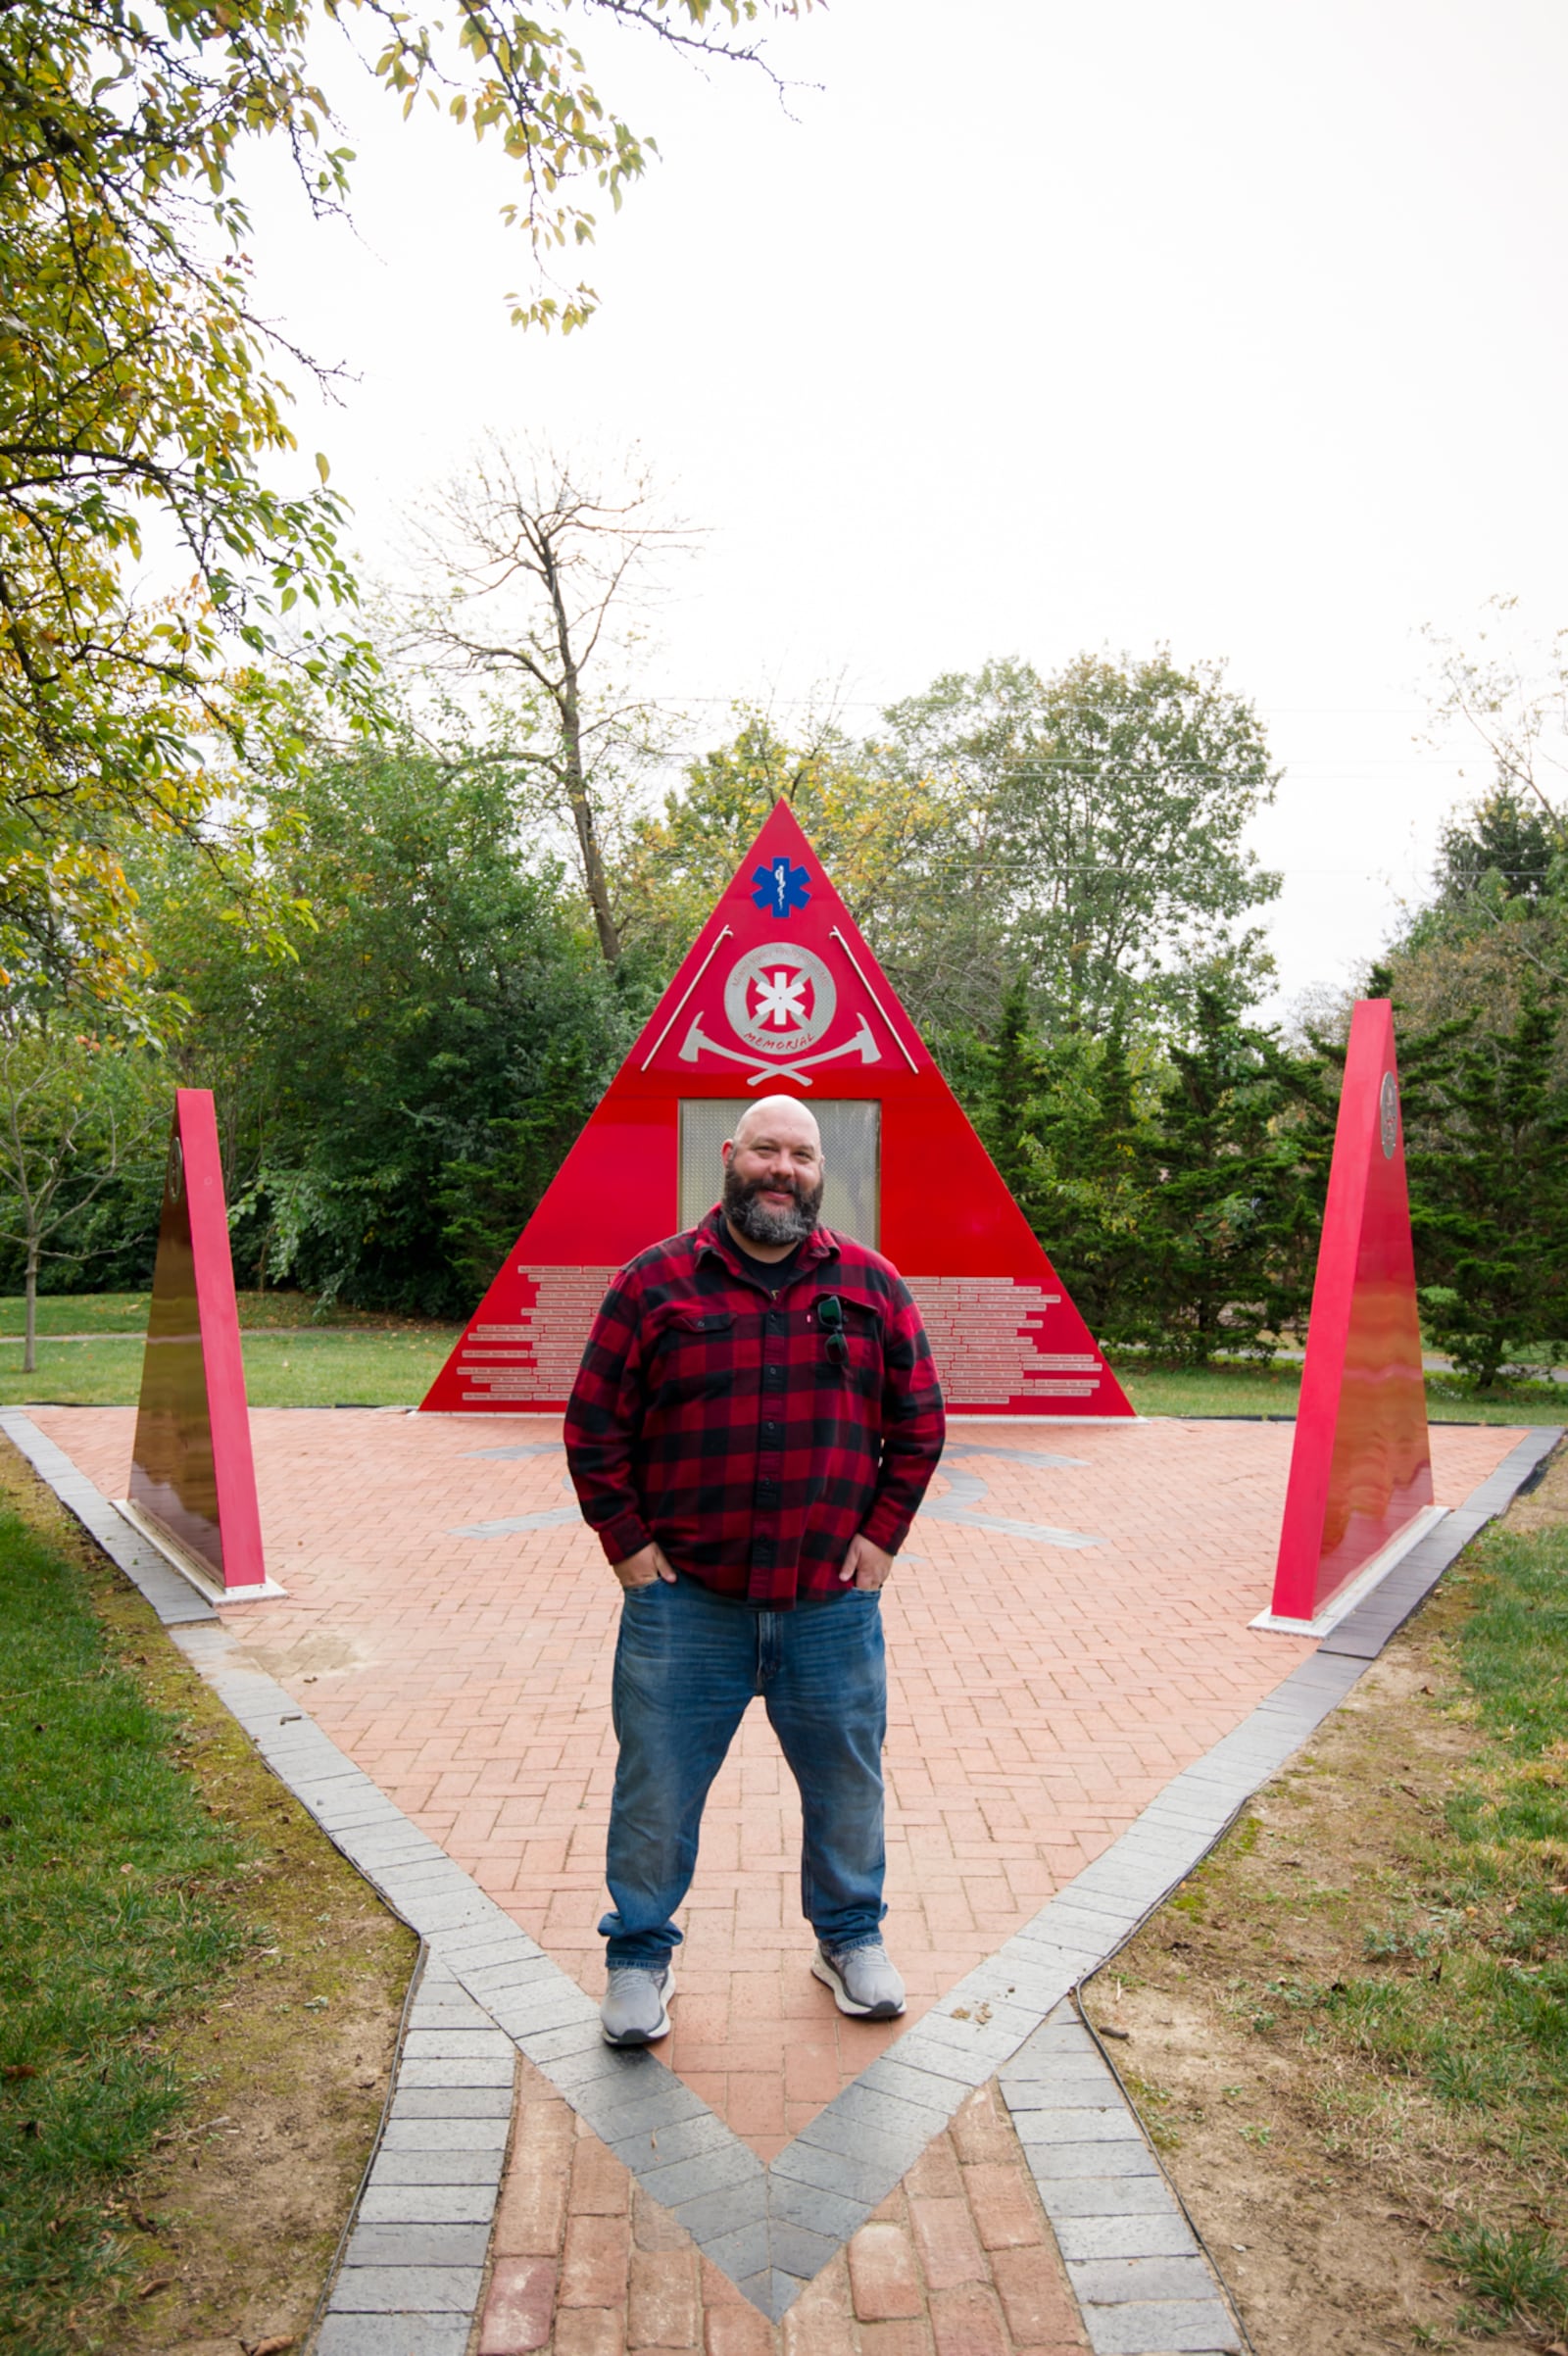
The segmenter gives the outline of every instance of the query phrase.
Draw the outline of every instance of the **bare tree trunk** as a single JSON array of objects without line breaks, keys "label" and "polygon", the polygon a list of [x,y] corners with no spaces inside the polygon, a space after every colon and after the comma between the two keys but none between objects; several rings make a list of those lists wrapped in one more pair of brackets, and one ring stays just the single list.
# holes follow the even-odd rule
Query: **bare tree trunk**
[{"label": "bare tree trunk", "polygon": [[25,1303],[24,1339],[23,1372],[27,1375],[35,1371],[36,1306],[39,1252],[39,1239],[30,1235],[27,1241],[24,1284]]},{"label": "bare tree trunk", "polygon": [[557,548],[548,534],[538,535],[539,567],[549,594],[562,674],[555,698],[561,726],[564,781],[581,855],[586,887],[605,962],[612,971],[620,959],[621,944],[612,911],[582,758],[579,665],[564,599]]},{"label": "bare tree trunk", "polygon": [[607,965],[613,970],[621,956],[621,942],[612,909],[608,880],[600,851],[591,801],[583,777],[578,708],[573,686],[562,708],[563,750],[567,796],[582,859],[585,882],[594,915],[602,955]]},{"label": "bare tree trunk", "polygon": [[[623,949],[605,856],[616,826],[606,818],[612,797],[626,798],[626,765],[646,767],[656,721],[652,705],[602,694],[598,669],[613,631],[630,647],[620,614],[633,576],[659,550],[683,551],[690,543],[686,527],[653,520],[649,486],[640,466],[620,493],[607,494],[579,487],[570,465],[539,450],[518,466],[499,443],[443,496],[426,541],[446,601],[416,614],[415,643],[437,646],[466,673],[510,676],[522,687],[529,713],[511,758],[545,784],[550,817],[571,827],[581,880],[606,966],[616,967]],[[548,744],[533,741],[548,703]]]}]

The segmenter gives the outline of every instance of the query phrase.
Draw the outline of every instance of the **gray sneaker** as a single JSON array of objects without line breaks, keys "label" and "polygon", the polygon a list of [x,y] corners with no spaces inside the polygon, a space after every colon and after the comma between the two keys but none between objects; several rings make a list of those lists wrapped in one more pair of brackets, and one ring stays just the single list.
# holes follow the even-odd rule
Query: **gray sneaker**
[{"label": "gray sneaker", "polygon": [[671,2026],[666,2003],[676,1993],[673,1970],[667,1965],[662,1969],[639,1966],[614,1967],[610,1970],[607,1989],[601,2007],[603,2037],[611,2044],[620,2046],[642,2045],[665,2037]]},{"label": "gray sneaker", "polygon": [[829,1948],[819,1942],[810,1967],[813,1975],[832,1990],[838,2009],[846,2015],[878,2020],[898,2017],[906,2008],[906,1990],[901,1977],[892,1964],[881,1939],[849,1948]]}]

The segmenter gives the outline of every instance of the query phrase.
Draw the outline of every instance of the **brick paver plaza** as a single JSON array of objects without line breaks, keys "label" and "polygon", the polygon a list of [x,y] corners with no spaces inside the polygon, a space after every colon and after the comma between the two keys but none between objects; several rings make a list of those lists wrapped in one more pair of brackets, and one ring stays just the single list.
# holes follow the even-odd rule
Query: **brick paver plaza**
[{"label": "brick paver plaza", "polygon": [[[845,2022],[807,1969],[811,1940],[798,1909],[798,1805],[760,1707],[755,1706],[710,1802],[665,2061],[765,2161],[928,2007],[1108,1845],[1174,1777],[1248,1716],[1314,1647],[1247,1626],[1267,1604],[1293,1432],[1288,1425],[1161,1421],[1122,1425],[960,1423],[884,1599],[890,1662],[888,1941],[911,1990],[904,2023]],[[555,1420],[519,1416],[410,1417],[400,1410],[287,1411],[252,1414],[268,1566],[288,1599],[233,1608],[224,1620],[255,1660],[590,1993],[602,1988],[603,1849],[613,1763],[608,1693],[619,1596],[597,1545],[575,1517]],[[513,2165],[498,2223],[485,2356],[549,2345],[563,2356],[619,2356],[623,2347],[706,2347],[709,2355],[994,2356],[1086,2345],[1006,2115],[984,2087],[778,2328],[749,2307],[524,2062]],[[110,1497],[125,1495],[131,1410],[36,1409],[32,1418]],[[1507,1455],[1517,1432],[1471,1426],[1432,1433],[1437,1501],[1456,1507]]]}]

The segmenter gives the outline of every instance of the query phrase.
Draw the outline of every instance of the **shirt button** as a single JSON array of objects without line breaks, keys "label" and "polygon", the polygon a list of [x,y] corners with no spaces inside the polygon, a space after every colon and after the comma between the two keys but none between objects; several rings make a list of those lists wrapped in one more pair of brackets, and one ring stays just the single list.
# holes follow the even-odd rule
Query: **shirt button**
[{"label": "shirt button", "polygon": [[776,1434],[779,1428],[776,1421],[763,1421],[761,1428],[765,1434]]}]

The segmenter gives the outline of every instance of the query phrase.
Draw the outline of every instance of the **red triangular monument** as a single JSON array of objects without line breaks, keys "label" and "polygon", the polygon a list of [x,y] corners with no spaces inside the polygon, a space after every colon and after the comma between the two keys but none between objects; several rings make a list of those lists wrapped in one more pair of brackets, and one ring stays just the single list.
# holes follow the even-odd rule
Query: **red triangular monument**
[{"label": "red triangular monument", "polygon": [[827,1177],[823,1221],[885,1252],[906,1276],[920,1305],[952,1409],[966,1413],[1124,1416],[1133,1412],[1054,1271],[826,876],[788,806],[780,801],[550,1187],[422,1405],[427,1411],[541,1411],[564,1407],[591,1322],[611,1276],[635,1252],[703,1217],[720,1193],[719,1148],[746,1102],[769,1092],[795,1090],[821,1121]]},{"label": "red triangular monument", "polygon": [[1392,1006],[1387,1000],[1366,1000],[1353,1009],[1328,1189],[1272,1605],[1272,1619],[1301,1626],[1317,1619],[1432,1507],[1433,1488]]},{"label": "red triangular monument", "polygon": [[200,1584],[234,1601],[281,1592],[268,1582],[264,1563],[234,1284],[213,1094],[206,1090],[176,1090],[129,1483],[128,1517]]}]

